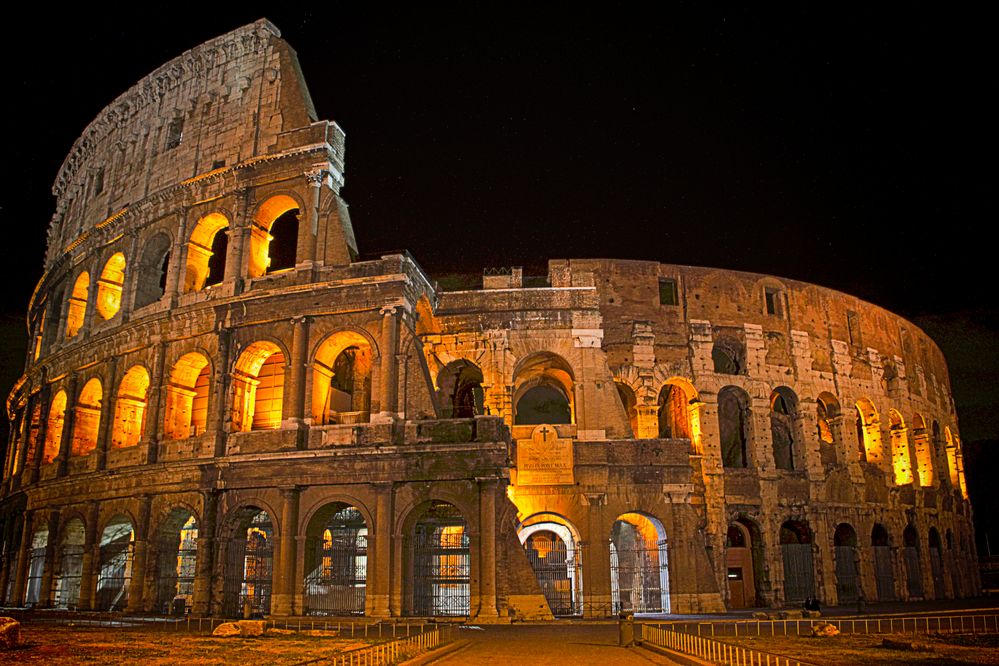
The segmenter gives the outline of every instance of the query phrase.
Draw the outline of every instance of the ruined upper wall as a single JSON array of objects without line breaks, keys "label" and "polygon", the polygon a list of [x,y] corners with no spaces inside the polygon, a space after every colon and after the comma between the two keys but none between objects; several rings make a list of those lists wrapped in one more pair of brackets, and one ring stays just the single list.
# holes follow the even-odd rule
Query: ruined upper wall
[{"label": "ruined upper wall", "polygon": [[151,73],[102,110],[78,138],[59,171],[52,190],[58,201],[49,230],[46,269],[84,232],[116,212],[152,194],[203,173],[276,151],[280,133],[307,126],[317,118],[294,51],[281,37],[277,28],[264,19],[192,48]]}]

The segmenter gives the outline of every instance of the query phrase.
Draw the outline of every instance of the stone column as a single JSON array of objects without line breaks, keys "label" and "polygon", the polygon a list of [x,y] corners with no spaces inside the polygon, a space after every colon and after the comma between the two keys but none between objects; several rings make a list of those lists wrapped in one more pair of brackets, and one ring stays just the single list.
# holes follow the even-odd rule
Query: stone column
[{"label": "stone column", "polygon": [[108,453],[111,445],[112,427],[114,418],[115,396],[115,387],[118,381],[117,372],[118,357],[113,356],[107,360],[107,372],[106,376],[107,384],[102,387],[103,393],[101,416],[98,428],[98,434],[97,445],[95,449],[96,461],[96,467],[98,471],[106,469]]},{"label": "stone column", "polygon": [[325,164],[318,164],[304,174],[308,184],[308,195],[306,203],[306,210],[302,211],[297,242],[297,255],[296,264],[310,263],[314,262],[316,258],[320,197],[321,189],[326,178]]},{"label": "stone column", "polygon": [[637,413],[637,428],[638,432],[634,433],[637,438],[644,439],[658,438],[659,432],[658,405],[640,405],[636,407]]},{"label": "stone column", "polygon": [[397,376],[397,361],[396,357],[399,331],[399,325],[398,306],[388,306],[381,308],[382,322],[380,349],[381,364],[380,369],[380,402],[378,416],[372,419],[373,422],[392,422],[398,417],[397,400],[398,395]]},{"label": "stone column", "polygon": [[498,617],[496,598],[496,497],[498,485],[498,479],[494,477],[476,479],[479,485],[480,527],[479,552],[480,603],[477,617]]},{"label": "stone column", "polygon": [[24,515],[15,577],[13,593],[10,600],[13,606],[23,606],[31,552],[31,543],[33,527],[34,510],[27,510]]},{"label": "stone column", "polygon": [[292,615],[294,610],[292,602],[297,581],[295,580],[296,544],[299,496],[300,492],[298,488],[281,488],[282,501],[281,510],[281,535],[278,543],[279,557],[274,567],[273,578],[273,598],[271,608],[272,614],[278,616]]},{"label": "stone column", "polygon": [[[47,432],[47,413],[50,406],[50,399],[51,393],[49,385],[44,382],[44,376],[40,379],[43,383],[39,394],[36,398],[39,402],[39,421],[35,437],[35,447],[32,460],[27,462],[30,472],[26,485],[36,483],[39,477],[44,453],[44,444]],[[27,418],[28,426],[28,437],[31,437],[31,414],[29,413]],[[29,411],[31,408],[31,400],[29,400]]]},{"label": "stone column", "polygon": [[292,319],[293,329],[293,334],[289,372],[289,390],[286,395],[282,428],[294,428],[298,430],[297,446],[300,450],[307,448],[308,425],[309,421],[306,417],[306,383],[308,372],[309,334],[309,321],[307,317],[297,317]]},{"label": "stone column", "polygon": [[211,612],[211,599],[212,577],[214,558],[215,527],[218,502],[218,494],[214,491],[210,490],[203,493],[203,501],[202,522],[198,526],[196,569],[193,593],[192,614],[198,617],[208,616]]},{"label": "stone column", "polygon": [[134,527],[135,531],[134,538],[134,548],[131,579],[129,585],[127,607],[128,612],[139,612],[143,607],[143,593],[145,586],[146,563],[148,552],[148,536],[152,497],[148,495],[142,495],[138,497],[139,507],[137,514],[137,523]]},{"label": "stone column", "polygon": [[229,234],[229,239],[224,277],[225,282],[236,282],[234,293],[238,295],[242,290],[242,278],[247,276],[247,246],[252,220],[248,219],[250,193],[249,189],[236,190],[235,197],[237,210],[235,211],[234,218],[225,232]]},{"label": "stone column", "polygon": [[90,610],[94,607],[96,591],[96,582],[95,569],[99,562],[99,544],[97,530],[99,515],[99,504],[91,501],[88,513],[85,532],[85,541],[81,564],[80,592],[78,606],[79,610]]},{"label": "stone column", "polygon": [[66,384],[67,403],[64,415],[59,454],[56,459],[58,476],[63,477],[67,475],[74,426],[76,407],[78,400],[78,393],[77,389],[78,379],[75,374],[69,377]]},{"label": "stone column", "polygon": [[54,510],[49,513],[47,522],[48,534],[38,604],[41,608],[52,607],[52,592],[55,569],[58,539],[59,518],[60,514],[58,510]]},{"label": "stone column", "polygon": [[166,342],[160,342],[155,345],[153,365],[153,372],[147,394],[147,413],[144,421],[144,430],[139,441],[146,440],[145,463],[156,463],[158,456],[158,450],[161,434],[163,430],[160,415],[162,411],[162,404],[165,393],[162,387],[165,383],[164,372],[166,349]]},{"label": "stone column", "polygon": [[612,603],[610,565],[610,531],[605,531],[603,518],[606,495],[602,493],[584,493],[583,498],[588,506],[586,547],[583,557],[584,585],[584,616],[589,617],[606,617],[612,614]]},{"label": "stone column", "polygon": [[393,484],[389,482],[373,483],[376,495],[376,510],[373,525],[369,527],[369,533],[374,534],[374,558],[369,560],[366,605],[366,614],[373,617],[390,617],[392,613],[390,606],[391,558],[391,541],[393,518]]}]

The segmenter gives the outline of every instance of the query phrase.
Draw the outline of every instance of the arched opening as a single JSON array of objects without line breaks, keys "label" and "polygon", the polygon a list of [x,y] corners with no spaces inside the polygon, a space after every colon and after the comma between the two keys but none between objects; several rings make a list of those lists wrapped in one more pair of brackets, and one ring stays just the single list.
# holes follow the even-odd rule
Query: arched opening
[{"label": "arched opening", "polygon": [[784,602],[801,602],[815,596],[814,570],[811,533],[807,525],[803,522],[791,520],[782,524],[779,536],[784,572]]},{"label": "arched opening", "polygon": [[112,440],[112,448],[118,449],[137,445],[141,439],[144,430],[147,401],[147,392],[150,381],[148,372],[144,367],[137,365],[131,367],[126,373],[121,381],[115,401],[115,415],[113,423]]},{"label": "arched opening", "polygon": [[467,616],[470,612],[470,548],[466,522],[460,511],[452,504],[441,501],[433,501],[422,513],[415,523],[412,533],[412,575],[407,578],[412,591],[411,613],[418,616]]},{"label": "arched opening", "polygon": [[54,604],[56,608],[74,609],[78,606],[80,595],[86,532],[84,523],[78,518],[73,518],[67,522],[63,528],[63,536],[59,556],[59,569],[54,581]]},{"label": "arched opening", "polygon": [[944,584],[944,569],[941,542],[940,536],[938,531],[935,527],[930,527],[928,541],[932,577],[934,588],[934,599],[942,599],[947,596]]},{"label": "arched opening", "polygon": [[521,361],[514,373],[514,421],[515,425],[572,424],[575,420],[573,393],[574,377],[571,368],[565,360],[553,353],[541,352],[529,356]]},{"label": "arched opening", "polygon": [[113,518],[104,529],[101,535],[99,546],[99,572],[97,586],[95,610],[122,610],[126,607],[131,579],[134,550],[134,529],[128,518],[120,515]]},{"label": "arched opening", "polygon": [[735,375],[744,374],[745,368],[745,348],[741,342],[732,337],[724,336],[715,340],[711,353],[714,372],[720,374]]},{"label": "arched opening", "polygon": [[282,417],[285,357],[277,345],[268,341],[259,341],[252,344],[244,350],[235,363],[232,380],[233,386],[233,430],[240,432],[280,428]]},{"label": "arched opening", "polygon": [[105,320],[109,320],[117,314],[120,309],[121,303],[122,288],[124,281],[124,274],[126,263],[124,255],[120,251],[111,256],[105,264],[99,278],[96,299],[96,306],[98,314]]},{"label": "arched opening", "polygon": [[920,599],[924,597],[920,559],[918,534],[914,526],[908,524],[903,533],[903,557],[905,565],[907,585],[909,600]]},{"label": "arched opening", "polygon": [[66,337],[71,338],[76,336],[84,324],[88,302],[90,282],[89,272],[83,271],[77,278],[74,284],[69,300],[66,323]]},{"label": "arched opening", "polygon": [[166,614],[181,615],[190,611],[193,604],[194,582],[196,576],[198,527],[197,520],[189,510],[182,508],[175,508],[167,516],[159,528],[156,536],[154,557],[156,558],[156,584],[155,609]]},{"label": "arched opening", "polygon": [[135,307],[139,308],[154,303],[162,298],[166,291],[168,269],[171,251],[171,241],[167,235],[161,233],[156,235],[146,243],[140,260],[135,292]]},{"label": "arched opening", "polygon": [[776,468],[789,471],[796,469],[795,459],[797,454],[798,399],[792,390],[783,386],[775,389],[770,395],[770,417],[774,462]]},{"label": "arched opening", "polygon": [[437,376],[438,398],[443,418],[469,418],[485,414],[484,399],[484,392],[482,387],[483,375],[480,368],[470,361],[463,359],[458,359],[446,365]]},{"label": "arched opening", "polygon": [[878,601],[891,601],[896,599],[895,587],[890,538],[886,529],[881,524],[874,524],[871,535],[871,543],[874,554],[874,562],[877,597]]},{"label": "arched opening", "polygon": [[226,256],[228,249],[228,219],[220,213],[213,213],[200,218],[191,235],[188,245],[184,284],[184,293],[197,291],[222,282],[225,274]]},{"label": "arched opening", "polygon": [[870,400],[863,398],[856,402],[856,424],[857,438],[860,460],[873,464],[879,464],[882,458],[880,426],[878,412]]},{"label": "arched opening", "polygon": [[360,509],[344,503],[332,503],[325,506],[314,515],[307,528],[305,557],[305,577],[303,595],[304,608],[307,615],[363,615],[365,611],[368,527]]},{"label": "arched opening", "polygon": [[573,525],[560,516],[549,514],[538,514],[525,521],[518,531],[518,535],[539,585],[553,615],[557,617],[581,616],[583,612],[582,569],[583,559],[578,532]]},{"label": "arched opening", "polygon": [[659,520],[643,514],[633,512],[620,515],[613,525],[610,536],[610,548],[611,588],[613,612],[630,611],[637,613],[670,613],[667,543],[665,530]]},{"label": "arched opening", "polygon": [[637,400],[634,392],[631,387],[619,382],[615,382],[616,389],[631,429],[631,437],[635,437],[639,431],[638,426]]},{"label": "arched opening", "polygon": [[913,477],[907,429],[900,413],[894,409],[889,409],[889,431],[892,454],[892,464],[894,475],[894,480],[897,485],[912,484]]},{"label": "arched opening", "polygon": [[50,406],[45,435],[42,458],[44,464],[52,463],[59,456],[67,402],[66,392],[60,389],[53,398]]},{"label": "arched opening", "polygon": [[208,400],[211,381],[211,369],[208,359],[198,352],[190,352],[182,356],[174,365],[170,373],[168,384],[165,388],[164,435],[167,440],[179,440],[199,435],[205,432],[207,421]]},{"label": "arched opening", "polygon": [[914,445],[916,460],[916,473],[920,487],[931,487],[934,483],[934,475],[935,469],[933,448],[927,431],[924,418],[920,413],[915,412],[912,419],[912,437]]},{"label": "arched opening", "polygon": [[838,400],[831,394],[827,392],[821,392],[816,400],[817,418],[817,434],[820,445],[819,449],[821,462],[825,465],[835,465],[838,461],[836,435],[838,428],[834,431],[834,424],[839,424],[840,408]]},{"label": "arched opening", "polygon": [[313,364],[313,422],[322,425],[367,423],[370,419],[370,408],[373,353],[367,338],[353,331],[341,331],[328,337],[317,350]]},{"label": "arched opening", "polygon": [[80,393],[76,408],[73,438],[71,446],[71,456],[86,456],[96,448],[101,416],[103,388],[99,379],[95,377],[87,381]]},{"label": "arched opening", "polygon": [[946,448],[946,454],[951,488],[960,490],[963,497],[967,498],[967,493],[963,476],[960,448],[949,427],[944,427],[944,436]]},{"label": "arched opening", "polygon": [[762,579],[763,572],[762,543],[762,536],[757,525],[746,518],[741,518],[729,524],[726,535],[726,575],[730,608],[749,608],[763,605],[759,593],[758,584]]},{"label": "arched opening", "polygon": [[268,273],[295,267],[298,230],[298,203],[287,195],[277,195],[266,200],[259,208],[251,224],[250,241],[249,278],[258,277]]},{"label": "arched opening", "polygon": [[748,444],[751,440],[750,422],[751,423],[750,399],[747,393],[738,387],[726,386],[718,392],[718,411],[721,451],[723,466],[729,468],[744,468],[748,466]]},{"label": "arched opening", "polygon": [[834,534],[835,563],[837,594],[837,603],[841,605],[856,602],[859,597],[859,573],[858,564],[859,556],[857,548],[857,535],[852,526],[846,523],[842,523],[836,526]]},{"label": "arched opening", "polygon": [[252,617],[269,614],[272,594],[273,552],[274,528],[269,513],[256,507],[244,507],[236,512],[232,520],[233,532],[226,544],[225,567],[223,586],[223,614],[229,617],[245,616],[247,608]]},{"label": "arched opening", "polygon": [[693,443],[693,430],[691,420],[691,403],[696,401],[696,393],[692,396],[687,393],[682,386],[668,382],[661,389],[658,398],[658,412],[659,438],[667,438],[690,439]]},{"label": "arched opening", "polygon": [[36,527],[32,535],[25,588],[24,602],[27,607],[43,604],[46,600],[41,599],[42,580],[44,573],[49,534],[47,527]]}]

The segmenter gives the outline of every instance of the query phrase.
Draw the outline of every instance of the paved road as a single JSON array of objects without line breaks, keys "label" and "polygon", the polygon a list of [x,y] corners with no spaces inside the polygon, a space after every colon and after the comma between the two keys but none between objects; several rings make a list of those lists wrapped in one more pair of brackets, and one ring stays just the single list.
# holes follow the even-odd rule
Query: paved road
[{"label": "paved road", "polygon": [[488,664],[492,666],[503,666],[507,664],[521,664],[561,666],[593,665],[606,666],[629,665],[648,666],[652,664],[675,664],[665,658],[638,648],[623,648],[618,646],[618,628],[616,624],[566,624],[554,623],[543,625],[483,625],[480,629],[460,629],[459,638],[471,641],[470,645],[439,660],[435,660],[432,664]]}]

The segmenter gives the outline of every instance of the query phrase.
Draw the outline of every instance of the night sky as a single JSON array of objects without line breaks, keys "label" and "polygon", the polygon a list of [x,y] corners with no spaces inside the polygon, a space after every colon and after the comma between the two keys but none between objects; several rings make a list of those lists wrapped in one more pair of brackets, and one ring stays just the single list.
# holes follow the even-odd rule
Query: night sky
[{"label": "night sky", "polygon": [[[159,65],[210,38],[266,15],[297,51],[320,117],[336,120],[347,132],[346,197],[362,255],[408,248],[431,275],[480,271],[485,266],[524,265],[526,274],[545,274],[547,258],[608,256],[757,271],[839,288],[909,317],[937,339],[948,356],[964,440],[995,439],[999,430],[999,318],[996,307],[994,242],[984,232],[994,224],[995,84],[992,21],[954,7],[930,10],[842,5],[739,9],[676,5],[654,14],[508,5],[490,14],[470,7],[284,12],[276,2],[267,12],[200,10],[197,5],[149,7],[149,15],[102,17],[81,11],[22,24],[4,41],[6,142],[0,225],[9,238],[3,300],[5,351],[10,356],[31,291],[41,274],[45,232],[54,206],[50,185],[73,142],[101,108]],[[4,385],[17,376],[23,356],[19,350],[4,368]]]}]

